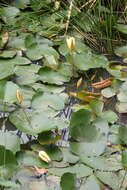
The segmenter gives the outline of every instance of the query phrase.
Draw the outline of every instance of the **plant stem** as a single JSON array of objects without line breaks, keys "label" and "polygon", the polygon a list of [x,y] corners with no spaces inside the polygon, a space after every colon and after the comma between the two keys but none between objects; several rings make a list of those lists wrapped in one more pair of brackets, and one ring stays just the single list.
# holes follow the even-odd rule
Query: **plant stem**
[{"label": "plant stem", "polygon": [[120,185],[119,190],[121,190],[122,186],[126,176],[127,172],[126,170],[122,180]]}]

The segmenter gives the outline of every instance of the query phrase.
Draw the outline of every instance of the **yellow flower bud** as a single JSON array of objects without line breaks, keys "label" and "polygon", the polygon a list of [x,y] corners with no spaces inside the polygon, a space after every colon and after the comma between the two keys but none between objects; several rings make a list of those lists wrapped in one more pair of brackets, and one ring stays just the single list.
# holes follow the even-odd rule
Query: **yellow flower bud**
[{"label": "yellow flower bud", "polygon": [[60,2],[59,1],[55,1],[55,4],[54,5],[55,9],[59,9],[60,5]]},{"label": "yellow flower bud", "polygon": [[17,89],[16,96],[17,100],[19,104],[21,104],[23,100],[23,94],[18,90]]},{"label": "yellow flower bud", "polygon": [[66,39],[67,46],[69,50],[74,51],[76,47],[75,38],[74,37],[70,37]]},{"label": "yellow flower bud", "polygon": [[39,156],[43,161],[47,162],[47,163],[51,161],[50,157],[48,155],[45,151],[39,151]]}]

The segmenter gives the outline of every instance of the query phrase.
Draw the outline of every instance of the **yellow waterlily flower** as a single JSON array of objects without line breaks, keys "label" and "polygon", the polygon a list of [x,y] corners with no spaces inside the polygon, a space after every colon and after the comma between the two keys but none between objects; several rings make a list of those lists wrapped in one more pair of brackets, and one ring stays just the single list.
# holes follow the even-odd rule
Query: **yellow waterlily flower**
[{"label": "yellow waterlily flower", "polygon": [[50,157],[48,155],[45,151],[39,151],[39,156],[43,161],[47,162],[47,163],[51,161]]},{"label": "yellow waterlily flower", "polygon": [[70,37],[66,39],[67,46],[69,50],[74,51],[76,47],[75,37],[74,39],[74,37]]}]

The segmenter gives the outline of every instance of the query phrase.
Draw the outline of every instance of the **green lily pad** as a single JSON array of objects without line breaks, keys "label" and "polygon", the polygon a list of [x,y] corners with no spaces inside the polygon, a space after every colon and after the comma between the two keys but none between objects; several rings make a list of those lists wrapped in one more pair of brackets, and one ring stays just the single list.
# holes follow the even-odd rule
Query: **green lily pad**
[{"label": "green lily pad", "polygon": [[123,24],[117,24],[116,27],[117,30],[125,34],[127,34],[127,25]]},{"label": "green lily pad", "polygon": [[35,83],[30,86],[35,90],[39,92],[47,92],[57,94],[59,94],[65,90],[65,87],[61,86],[50,85],[46,85],[38,83]]},{"label": "green lily pad", "polygon": [[14,154],[20,150],[20,140],[18,136],[10,133],[11,132],[2,132],[1,130],[0,135],[0,145],[2,145],[7,149],[13,152]]},{"label": "green lily pad", "polygon": [[73,114],[70,122],[70,128],[69,130],[71,137],[79,141],[91,142],[95,141],[98,137],[98,131],[94,125],[90,124],[91,114],[88,110],[82,109],[78,111]]},{"label": "green lily pad", "polygon": [[10,6],[2,8],[2,18],[4,21],[5,22],[10,22],[18,15],[19,15],[20,12],[18,8],[14,7],[8,7]]},{"label": "green lily pad", "polygon": [[76,190],[76,175],[68,172],[69,173],[65,173],[62,175],[60,183],[62,190]]},{"label": "green lily pad", "polygon": [[11,113],[9,119],[15,126],[15,127],[24,132],[28,134],[38,134],[42,132],[51,130],[56,128],[60,128],[61,129],[65,127],[67,127],[67,122],[61,119],[51,118],[47,115],[46,111],[39,111],[39,112],[35,110],[36,111],[34,111],[30,109],[23,109],[25,108],[14,111],[12,114]]},{"label": "green lily pad", "polygon": [[73,54],[73,63],[79,70],[83,70],[84,71],[88,70],[92,68],[100,68],[100,67],[104,68],[108,65],[108,61],[107,58],[101,55],[87,54]]},{"label": "green lily pad", "polygon": [[100,179],[99,180],[110,187],[114,190],[119,190],[119,188],[120,184],[121,184],[119,179],[117,175],[111,172],[96,172],[96,177]]},{"label": "green lily pad", "polygon": [[4,102],[7,103],[11,104],[15,102],[17,102],[16,93],[18,89],[19,91],[19,86],[14,83],[10,81],[8,81],[5,86],[4,93]]},{"label": "green lily pad", "polygon": [[46,66],[54,70],[58,70],[57,69],[59,65],[59,63],[57,59],[52,55],[49,56],[49,55],[45,56],[44,55],[45,59],[44,66]]},{"label": "green lily pad", "polygon": [[127,151],[125,149],[122,153],[122,164],[125,169],[127,168]]},{"label": "green lily pad", "polygon": [[[38,74],[40,75],[39,79],[43,82],[46,82],[50,84],[54,84],[61,85],[65,82],[68,82],[70,80],[72,72],[70,74],[71,69],[68,67],[66,70],[65,69],[64,67],[64,72],[62,69],[57,71],[53,71],[52,69],[45,67],[40,69]],[[67,69],[68,69],[67,73],[66,71]]]},{"label": "green lily pad", "polygon": [[32,150],[35,151],[44,151],[48,154],[52,161],[61,161],[63,157],[62,152],[58,146],[54,145],[41,145],[38,143],[34,144],[32,144],[31,147]]},{"label": "green lily pad", "polygon": [[106,146],[106,138],[102,137],[104,138],[101,138],[99,141],[99,139],[95,142],[71,142],[70,144],[70,148],[72,152],[80,157],[80,154],[81,156],[85,154],[85,155],[90,156],[98,156],[102,154],[105,150]]},{"label": "green lily pad", "polygon": [[42,168],[47,168],[48,166],[48,164],[40,159],[37,153],[30,151],[22,151],[21,153],[20,151],[17,155],[17,160],[20,165],[32,166],[36,166]]},{"label": "green lily pad", "polygon": [[40,59],[44,56],[53,56],[57,58],[59,58],[59,55],[56,50],[51,47],[47,46],[49,45],[43,44],[45,45],[37,45],[37,46],[33,48],[29,48],[26,52],[27,57],[31,59],[32,60],[36,60]]},{"label": "green lily pad", "polygon": [[54,144],[59,140],[61,139],[61,135],[58,135],[54,136],[54,133],[51,131],[46,131],[48,132],[44,132],[38,135],[38,142],[42,145]]},{"label": "green lily pad", "polygon": [[62,162],[74,164],[74,163],[78,162],[79,158],[79,157],[74,154],[71,153],[69,149],[70,148],[62,148],[61,151],[62,149],[63,157],[63,161]]},{"label": "green lily pad", "polygon": [[12,58],[16,55],[16,51],[6,50],[1,53],[0,54],[0,58]]},{"label": "green lily pad", "polygon": [[82,162],[88,166],[96,170],[107,171],[117,171],[121,169],[122,169],[122,167],[121,163],[117,162],[118,161],[114,162],[114,160],[109,160],[104,157],[99,156],[97,157],[88,157],[82,156],[81,159]]},{"label": "green lily pad", "polygon": [[85,183],[81,185],[80,190],[93,190],[91,189],[97,190],[101,190],[100,183],[94,175],[93,175],[89,177],[88,177]]},{"label": "green lily pad", "polygon": [[0,186],[5,187],[16,188],[20,187],[20,185],[15,183],[16,182],[5,180],[0,180]]},{"label": "green lily pad", "polygon": [[1,62],[0,65],[0,80],[8,77],[9,76],[13,75],[14,73],[14,65],[10,64],[6,62],[7,63],[2,64]]},{"label": "green lily pad", "polygon": [[39,79],[39,77],[37,73],[40,68],[40,67],[41,66],[32,64],[28,66],[16,66],[15,70],[16,78],[16,82],[21,85],[26,85],[34,83]]},{"label": "green lily pad", "polygon": [[34,107],[36,109],[44,109],[50,107],[52,109],[58,110],[62,110],[64,107],[64,103],[63,99],[59,96],[54,94],[46,93],[40,93],[38,94],[33,98],[32,103],[32,107]]},{"label": "green lily pad", "polygon": [[121,57],[122,57],[126,58],[127,56],[127,46],[122,46],[124,47],[120,47],[116,49],[115,50],[115,54]]},{"label": "green lily pad", "polygon": [[106,88],[101,91],[102,95],[106,98],[110,98],[116,95],[116,93],[114,89],[109,87],[107,88]]},{"label": "green lily pad", "polygon": [[116,109],[118,113],[127,113],[127,102],[117,102],[116,105]]},{"label": "green lily pad", "polygon": [[23,36],[18,36],[14,37],[10,37],[9,40],[8,45],[7,43],[8,47],[20,50],[26,50],[25,43],[25,37]]},{"label": "green lily pad", "polygon": [[123,102],[127,102],[127,91],[125,90],[120,89],[120,91],[117,95],[118,101]]},{"label": "green lily pad", "polygon": [[112,124],[116,122],[118,119],[118,117],[116,113],[110,110],[102,112],[101,117],[102,118],[110,123],[112,123]]},{"label": "green lily pad", "polygon": [[12,176],[14,171],[15,171],[17,164],[17,163],[16,159],[14,155],[11,151],[4,148],[5,147],[0,145],[0,172],[3,178],[7,178],[6,179],[11,177]]},{"label": "green lily pad", "polygon": [[100,101],[95,100],[91,100],[89,104],[92,111],[93,112],[97,113],[95,114],[99,116],[102,112],[104,105],[104,103]]},{"label": "green lily pad", "polygon": [[12,5],[20,9],[25,9],[28,5],[30,3],[29,0],[14,0],[12,3]]},{"label": "green lily pad", "polygon": [[119,137],[122,143],[123,142],[125,144],[127,144],[127,137],[126,139],[127,135],[127,127],[125,126],[120,126],[119,129]]},{"label": "green lily pad", "polygon": [[93,170],[92,169],[88,167],[83,164],[75,164],[77,165],[67,167],[65,168],[51,168],[49,169],[49,173],[54,175],[61,176],[65,173],[70,172],[68,173],[76,174],[78,178],[81,177],[86,177],[92,174],[93,172]]}]

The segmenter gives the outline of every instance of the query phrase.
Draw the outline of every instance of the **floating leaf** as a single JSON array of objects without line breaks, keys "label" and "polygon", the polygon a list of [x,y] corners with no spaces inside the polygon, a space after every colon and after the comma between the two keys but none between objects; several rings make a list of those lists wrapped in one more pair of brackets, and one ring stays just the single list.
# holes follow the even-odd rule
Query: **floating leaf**
[{"label": "floating leaf", "polygon": [[76,190],[76,175],[68,172],[69,173],[64,173],[61,178],[61,182],[60,183],[62,190]]},{"label": "floating leaf", "polygon": [[64,103],[63,99],[59,96],[54,94],[46,93],[40,93],[38,94],[34,97],[32,102],[32,106],[37,109],[44,109],[50,107],[52,109],[58,110],[62,110],[64,107]]},{"label": "floating leaf", "polygon": [[120,126],[119,129],[119,137],[121,141],[125,144],[127,144],[127,127],[125,126]]},{"label": "floating leaf", "polygon": [[125,24],[117,24],[116,27],[117,30],[125,34],[127,34],[127,25]]},{"label": "floating leaf", "polygon": [[101,68],[99,67],[105,68],[107,66],[108,62],[106,58],[107,57],[92,54],[88,53],[88,54],[81,53],[83,54],[74,54],[73,57],[73,63],[79,70],[83,70],[84,71],[88,70],[92,68]]},{"label": "floating leaf", "polygon": [[62,148],[63,158],[63,162],[68,163],[74,164],[75,163],[79,160],[79,157],[71,153],[69,149],[67,148]]},{"label": "floating leaf", "polygon": [[0,53],[0,58],[12,58],[16,55],[16,51],[6,50]]},{"label": "floating leaf", "polygon": [[117,162],[117,160],[113,161],[115,160],[110,160],[109,158],[109,160],[104,157],[100,156],[96,157],[86,157],[82,155],[81,160],[83,163],[92,168],[96,170],[107,171],[117,171],[123,168],[122,167],[122,166],[120,162]]},{"label": "floating leaf", "polygon": [[70,172],[68,173],[76,174],[78,178],[82,177],[86,177],[92,174],[93,172],[93,170],[87,166],[86,166],[83,164],[75,164],[77,165],[67,167],[65,168],[51,168],[49,169],[49,173],[54,175],[61,176],[65,173]]},{"label": "floating leaf", "polygon": [[8,7],[10,6],[2,8],[1,12],[2,10],[2,18],[4,21],[5,22],[10,22],[18,15],[19,15],[20,12],[18,8],[14,7]]},{"label": "floating leaf", "polygon": [[[14,124],[16,128],[28,134],[37,134],[42,132],[51,130],[52,129],[59,127],[61,128],[60,124],[60,122],[62,126],[63,125],[62,121],[57,120],[55,119],[49,118],[49,117],[45,111],[35,111],[28,109],[20,109],[10,114],[9,120]],[[65,123],[64,126],[65,128]]]},{"label": "floating leaf", "polygon": [[116,108],[117,112],[122,113],[127,113],[127,102],[117,102],[116,104]]},{"label": "floating leaf", "polygon": [[12,64],[8,64],[7,62],[3,64],[1,62],[0,65],[0,80],[8,77],[9,76],[13,75],[14,73],[14,65]]},{"label": "floating leaf", "polygon": [[14,183],[16,182],[11,181],[3,180],[0,179],[0,186],[4,187],[8,188],[6,187],[15,188],[19,188],[20,186],[21,185]]},{"label": "floating leaf", "polygon": [[106,98],[110,98],[116,95],[116,93],[114,89],[110,87],[106,88],[101,91],[102,95]]},{"label": "floating leaf", "polygon": [[51,145],[40,145],[39,143],[33,144],[35,143],[31,144],[31,148],[32,150],[37,152],[42,151],[44,151],[48,154],[52,161],[61,161],[63,157],[62,152],[58,146],[54,145],[53,146]]},{"label": "floating leaf", "polygon": [[36,166],[42,168],[48,168],[48,164],[40,159],[36,153],[31,151],[21,151],[23,152],[19,152],[17,155],[17,159],[20,164],[21,165],[32,166]]},{"label": "floating leaf", "polygon": [[51,131],[46,131],[48,132],[44,132],[40,134],[39,133],[38,140],[41,145],[52,144],[56,143],[56,142],[62,138],[62,135],[58,135],[54,136],[54,133]]},{"label": "floating leaf", "polygon": [[101,117],[102,118],[105,120],[109,121],[108,122],[113,124],[113,123],[117,122],[118,118],[117,114],[114,112],[110,110],[102,112]]},{"label": "floating leaf", "polygon": [[115,173],[109,172],[96,172],[97,179],[98,177],[99,179],[99,180],[103,182],[105,184],[112,188],[114,190],[119,190],[120,182],[120,181],[118,177]]},{"label": "floating leaf", "polygon": [[32,60],[36,60],[40,59],[44,56],[53,56],[57,58],[59,58],[59,55],[56,50],[51,47],[49,47],[49,46],[45,44],[46,45],[37,45],[37,46],[33,48],[29,48],[26,53],[27,57],[31,59]]},{"label": "floating leaf", "polygon": [[62,64],[60,67],[60,69],[56,71],[53,71],[52,69],[45,67],[40,69],[38,74],[40,75],[39,79],[43,82],[48,82],[50,84],[54,84],[61,85],[65,82],[68,82],[70,79],[72,75],[72,67],[70,65],[66,64]]},{"label": "floating leaf", "polygon": [[106,146],[106,142],[107,142],[106,138],[101,138],[99,139],[95,142],[71,142],[70,144],[70,148],[72,152],[80,157],[80,155],[84,155],[85,154],[87,156],[98,156],[102,154],[105,150]]},{"label": "floating leaf", "polygon": [[1,130],[0,135],[0,145],[4,146],[5,148],[13,152],[14,154],[20,150],[20,140],[18,136],[14,134],[12,134],[9,132],[2,132]]},{"label": "floating leaf", "polygon": [[126,168],[127,170],[127,150],[124,150],[122,153],[122,164],[125,170]]},{"label": "floating leaf", "polygon": [[70,123],[70,128],[69,130],[71,137],[75,139],[76,140],[80,141],[91,142],[95,141],[98,137],[98,132],[96,128],[96,127],[91,124],[90,125],[91,114],[90,112],[84,109],[82,109],[78,111],[74,113],[73,113]]},{"label": "floating leaf", "polygon": [[101,190],[100,183],[94,175],[93,175],[89,177],[88,177],[85,183],[81,185],[80,190],[94,190],[92,189],[97,190]]}]

